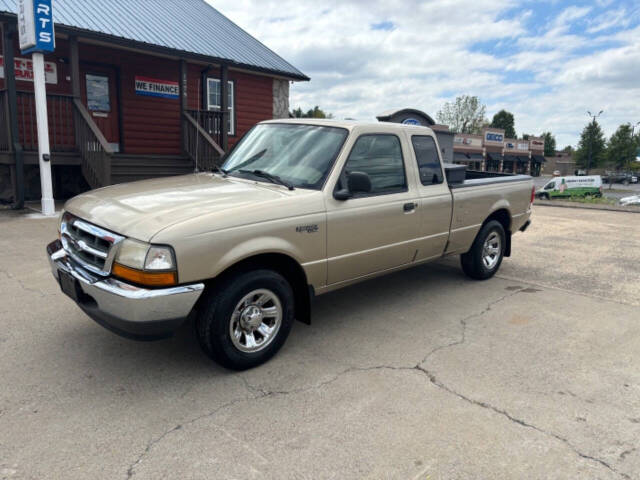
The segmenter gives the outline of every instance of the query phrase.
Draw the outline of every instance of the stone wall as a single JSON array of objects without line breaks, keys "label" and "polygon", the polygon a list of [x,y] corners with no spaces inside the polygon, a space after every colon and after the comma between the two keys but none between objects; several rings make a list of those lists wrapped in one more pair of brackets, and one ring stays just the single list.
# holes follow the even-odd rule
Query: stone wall
[{"label": "stone wall", "polygon": [[289,118],[289,80],[273,79],[273,119],[284,118]]}]

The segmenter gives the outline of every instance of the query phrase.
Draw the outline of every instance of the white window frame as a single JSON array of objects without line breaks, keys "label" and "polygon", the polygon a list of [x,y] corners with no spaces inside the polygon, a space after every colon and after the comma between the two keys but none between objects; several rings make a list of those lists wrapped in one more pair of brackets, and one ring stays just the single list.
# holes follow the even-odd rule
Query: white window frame
[{"label": "white window frame", "polygon": [[[230,94],[230,101],[228,106],[229,114],[229,128],[228,135],[235,135],[235,111],[234,107],[235,99],[234,82],[228,79],[228,90]],[[210,90],[212,84],[220,85],[220,79],[216,78],[207,78],[207,110],[215,110],[219,111],[222,105],[215,105],[210,103]],[[221,100],[221,94],[220,96],[220,102]]]}]

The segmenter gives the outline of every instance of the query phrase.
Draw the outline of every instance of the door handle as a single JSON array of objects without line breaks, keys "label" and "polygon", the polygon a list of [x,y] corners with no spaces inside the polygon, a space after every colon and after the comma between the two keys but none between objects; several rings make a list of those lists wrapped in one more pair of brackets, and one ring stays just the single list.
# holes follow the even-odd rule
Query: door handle
[{"label": "door handle", "polygon": [[403,211],[405,212],[409,212],[413,211],[417,207],[417,203],[413,202],[408,202],[410,203],[405,203],[403,206]]}]

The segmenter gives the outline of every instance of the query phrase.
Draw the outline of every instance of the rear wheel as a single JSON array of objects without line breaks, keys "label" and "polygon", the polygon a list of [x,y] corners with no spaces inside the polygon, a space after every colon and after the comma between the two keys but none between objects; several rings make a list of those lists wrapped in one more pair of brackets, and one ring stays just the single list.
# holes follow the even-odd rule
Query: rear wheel
[{"label": "rear wheel", "polygon": [[465,274],[473,279],[484,280],[493,276],[499,268],[503,259],[506,242],[506,237],[504,229],[501,223],[495,220],[491,220],[484,225],[481,229],[473,243],[471,249],[466,253],[461,255],[461,265]]},{"label": "rear wheel", "polygon": [[292,327],[294,315],[294,298],[292,289],[286,279],[276,272],[269,270],[255,270],[238,274],[225,281],[223,286],[207,293],[202,306],[198,311],[196,323],[196,333],[203,350],[213,359],[227,368],[238,370],[242,370],[254,367],[267,361],[282,347]]},{"label": "rear wheel", "polygon": [[540,196],[541,199],[545,200],[549,200],[549,198],[550,198],[548,193],[542,193]]}]

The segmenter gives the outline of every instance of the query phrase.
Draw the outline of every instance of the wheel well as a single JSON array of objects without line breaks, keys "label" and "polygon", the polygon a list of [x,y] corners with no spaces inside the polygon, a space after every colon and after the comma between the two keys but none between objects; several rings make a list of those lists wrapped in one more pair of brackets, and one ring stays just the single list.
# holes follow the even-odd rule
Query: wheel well
[{"label": "wheel well", "polygon": [[504,209],[499,209],[492,213],[483,223],[483,225],[487,223],[492,220],[496,220],[501,223],[504,229],[505,233],[505,237],[506,242],[504,256],[508,257],[511,253],[511,216],[508,210]]},{"label": "wheel well", "polygon": [[295,313],[296,319],[306,324],[310,324],[311,315],[310,310],[310,304],[313,293],[312,287],[308,284],[306,275],[303,269],[297,261],[288,255],[277,253],[268,253],[266,254],[261,254],[246,258],[229,267],[208,283],[207,287],[214,288],[216,284],[228,277],[235,274],[261,268],[269,269],[277,272],[287,279],[294,293],[295,309]]}]

